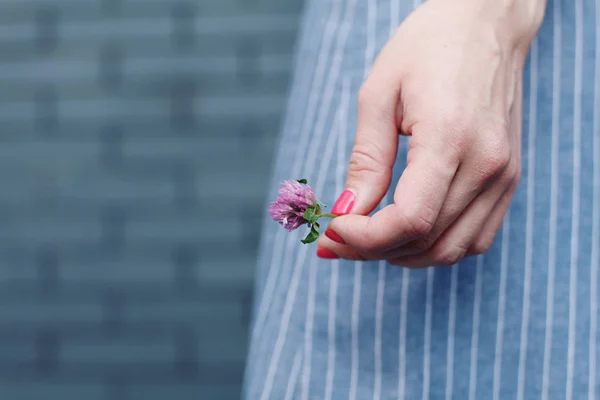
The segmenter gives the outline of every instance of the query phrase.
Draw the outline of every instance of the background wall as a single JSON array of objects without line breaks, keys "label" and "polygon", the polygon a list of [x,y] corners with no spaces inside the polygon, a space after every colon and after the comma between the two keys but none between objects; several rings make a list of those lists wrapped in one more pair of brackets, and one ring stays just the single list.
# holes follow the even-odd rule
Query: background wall
[{"label": "background wall", "polygon": [[273,147],[285,101],[293,47],[302,0],[3,0],[0,4],[0,393],[2,400],[238,399],[244,364],[256,247]]}]

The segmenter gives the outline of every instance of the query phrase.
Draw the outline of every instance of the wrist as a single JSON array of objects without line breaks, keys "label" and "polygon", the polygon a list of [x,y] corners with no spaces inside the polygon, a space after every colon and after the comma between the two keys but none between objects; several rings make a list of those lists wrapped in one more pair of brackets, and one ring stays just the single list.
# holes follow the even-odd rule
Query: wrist
[{"label": "wrist", "polygon": [[466,7],[472,14],[472,16],[492,25],[497,36],[508,45],[519,51],[527,52],[530,45],[542,23],[544,16],[547,0],[450,0],[456,2],[458,6]]}]

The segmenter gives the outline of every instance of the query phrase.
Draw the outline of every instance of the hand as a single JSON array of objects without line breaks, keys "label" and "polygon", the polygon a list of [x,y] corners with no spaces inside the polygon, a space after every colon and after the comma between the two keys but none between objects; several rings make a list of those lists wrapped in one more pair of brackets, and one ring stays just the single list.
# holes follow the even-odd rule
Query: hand
[{"label": "hand", "polygon": [[[331,212],[348,214],[332,220],[326,233],[319,241],[318,254],[352,259],[387,260],[392,264],[413,267],[454,264],[467,255],[480,254],[488,249],[500,227],[520,177],[521,167],[521,116],[523,64],[531,41],[541,22],[540,14],[531,12],[532,18],[525,23],[525,14],[510,2],[492,2],[498,6],[483,7],[484,1],[454,0],[429,0],[406,19],[379,55],[358,96],[358,119],[354,146],[347,174],[346,190]],[[369,217],[389,189],[398,143],[398,131],[410,136],[407,164],[394,192],[394,202]],[[530,0],[520,2],[535,11]]]}]

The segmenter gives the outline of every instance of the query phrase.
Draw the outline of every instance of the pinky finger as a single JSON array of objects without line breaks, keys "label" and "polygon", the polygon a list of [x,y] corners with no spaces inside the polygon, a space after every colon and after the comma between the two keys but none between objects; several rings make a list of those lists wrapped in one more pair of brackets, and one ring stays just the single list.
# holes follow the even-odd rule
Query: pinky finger
[{"label": "pinky finger", "polygon": [[478,236],[468,249],[466,255],[469,256],[477,255],[485,253],[491,246],[495,238],[503,223],[506,214],[508,210],[513,193],[513,190],[503,195],[490,215],[487,222]]}]

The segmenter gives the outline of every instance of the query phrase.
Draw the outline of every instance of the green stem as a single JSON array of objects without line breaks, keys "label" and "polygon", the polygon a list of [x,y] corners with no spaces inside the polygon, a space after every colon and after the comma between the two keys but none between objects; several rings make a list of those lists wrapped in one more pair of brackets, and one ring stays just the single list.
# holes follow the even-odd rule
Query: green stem
[{"label": "green stem", "polygon": [[338,215],[329,213],[323,213],[318,215],[320,216],[318,217],[325,217],[334,218],[338,217]]}]

